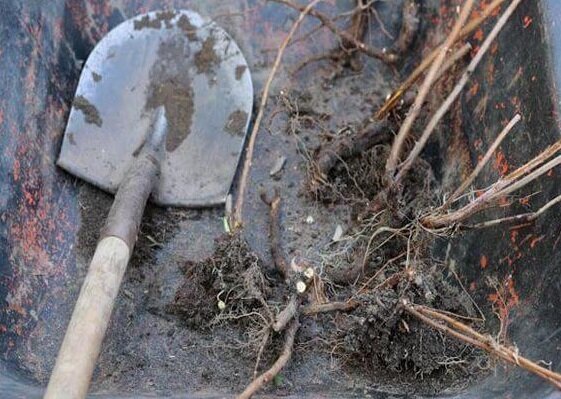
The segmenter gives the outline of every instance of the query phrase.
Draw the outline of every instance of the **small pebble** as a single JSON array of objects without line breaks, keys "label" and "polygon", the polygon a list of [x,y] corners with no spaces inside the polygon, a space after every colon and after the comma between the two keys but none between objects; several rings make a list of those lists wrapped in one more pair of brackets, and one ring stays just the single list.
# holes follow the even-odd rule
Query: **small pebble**
[{"label": "small pebble", "polygon": [[272,167],[270,171],[270,176],[273,177],[279,174],[282,170],[283,169],[286,162],[286,157],[282,156],[279,156]]},{"label": "small pebble", "polygon": [[316,221],[315,220],[310,214],[306,219],[306,223],[308,224],[312,224]]},{"label": "small pebble", "polygon": [[333,242],[337,242],[340,241],[343,235],[343,229],[341,225],[337,225],[337,226],[333,235],[332,240]]}]

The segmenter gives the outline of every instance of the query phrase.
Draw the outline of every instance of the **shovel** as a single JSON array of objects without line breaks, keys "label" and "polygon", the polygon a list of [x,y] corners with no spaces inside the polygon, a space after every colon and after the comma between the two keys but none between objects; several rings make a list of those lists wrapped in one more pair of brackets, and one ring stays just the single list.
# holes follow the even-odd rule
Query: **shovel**
[{"label": "shovel", "polygon": [[253,103],[253,87],[245,58],[232,38],[216,24],[203,19],[196,13],[182,10],[151,12],[124,22],[111,31],[94,49],[84,66],[70,114],[57,165],[70,173],[116,196],[85,278],[44,396],[49,399],[82,398],[86,396],[120,284],[137,238],[140,223],[148,197],[157,204],[165,206],[203,207],[223,205],[230,189],[243,146]]}]

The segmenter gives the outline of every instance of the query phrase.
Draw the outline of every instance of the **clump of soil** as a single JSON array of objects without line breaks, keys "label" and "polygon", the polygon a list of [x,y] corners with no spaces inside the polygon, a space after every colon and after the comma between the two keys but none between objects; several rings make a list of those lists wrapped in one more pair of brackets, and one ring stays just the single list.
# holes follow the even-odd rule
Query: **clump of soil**
[{"label": "clump of soil", "polygon": [[259,259],[240,235],[222,237],[217,240],[215,253],[210,257],[200,262],[187,262],[184,268],[184,281],[178,289],[172,303],[167,306],[167,311],[177,316],[190,326],[205,329],[228,320],[243,324],[246,317],[250,319],[253,312],[259,313],[266,306],[265,299],[270,289],[262,271],[262,265]]},{"label": "clump of soil", "polygon": [[150,71],[150,83],[147,100],[145,107],[148,110],[153,110],[160,106],[164,106],[168,123],[168,131],[166,139],[166,150],[171,153],[178,148],[190,133],[194,109],[194,96],[191,79],[187,71],[186,63],[189,55],[188,43],[182,38],[177,38],[161,44],[158,52],[159,58]]},{"label": "clump of soil", "polygon": [[145,106],[149,109],[155,109],[160,106],[164,106],[168,123],[168,133],[166,137],[166,143],[165,147],[168,152],[172,152],[177,149],[189,134],[192,122],[193,112],[194,108],[193,101],[193,94],[191,86],[180,83],[173,79],[151,86],[152,91]]},{"label": "clump of soil", "polygon": [[246,112],[241,110],[238,110],[231,113],[227,121],[225,126],[225,130],[232,135],[237,136],[243,136],[245,129],[246,124],[248,120],[248,116]]},{"label": "clump of soil", "polygon": [[97,108],[88,100],[84,96],[80,95],[74,99],[73,103],[73,107],[78,110],[82,111],[84,115],[86,122],[90,124],[94,124],[101,127],[103,122],[99,112]]},{"label": "clump of soil", "polygon": [[239,65],[236,67],[235,74],[236,80],[240,80],[247,69],[247,66],[245,65]]},{"label": "clump of soil", "polygon": [[[435,268],[431,270],[420,265],[416,265],[415,275],[401,281],[394,287],[384,288],[368,292],[355,298],[360,304],[352,314],[344,316],[340,327],[343,332],[339,337],[343,342],[342,352],[346,353],[354,367],[360,367],[368,373],[383,374],[387,378],[409,386],[419,379],[425,381],[424,390],[427,394],[436,394],[446,389],[459,388],[460,382],[477,375],[488,361],[488,356],[484,353],[456,340],[443,335],[413,318],[409,317],[400,310],[400,303],[404,298],[413,303],[420,304],[456,314],[476,316],[467,296],[445,281],[442,273]],[[375,282],[382,285],[384,279],[393,271],[389,271]]]},{"label": "clump of soil", "polygon": [[215,44],[215,38],[211,35],[206,38],[203,43],[201,48],[195,55],[195,60],[194,58],[195,65],[199,74],[206,74],[212,72],[213,68],[221,61],[214,48]]},{"label": "clump of soil", "polygon": [[193,25],[192,24],[190,20],[186,15],[182,15],[179,19],[177,23],[177,27],[181,29],[187,36],[191,41],[197,41],[198,37],[196,33],[197,32],[197,28]]},{"label": "clump of soil", "polygon": [[171,20],[175,17],[176,13],[173,11],[163,11],[157,13],[155,18],[151,19],[149,15],[147,15],[138,20],[133,21],[134,29],[136,30],[140,30],[148,28],[157,29],[161,28],[163,21],[167,29],[172,28]]}]

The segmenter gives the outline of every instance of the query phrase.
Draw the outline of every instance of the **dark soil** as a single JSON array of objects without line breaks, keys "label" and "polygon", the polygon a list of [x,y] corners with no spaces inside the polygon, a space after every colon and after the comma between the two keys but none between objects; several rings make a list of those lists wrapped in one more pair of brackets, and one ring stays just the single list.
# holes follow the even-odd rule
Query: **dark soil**
[{"label": "dark soil", "polygon": [[185,62],[189,54],[188,45],[181,37],[161,44],[158,53],[159,59],[150,72],[150,85],[145,110],[153,110],[160,106],[164,106],[168,123],[168,133],[166,139],[166,150],[171,153],[179,147],[190,133],[194,108],[193,92],[191,78],[187,72],[188,68],[183,68],[181,61]]},{"label": "dark soil", "polygon": [[245,127],[247,122],[248,114],[244,111],[239,110],[233,112],[229,117],[225,127],[225,130],[229,133],[236,136],[243,136],[245,132]]},{"label": "dark soil", "polygon": [[194,61],[196,67],[199,74],[206,74],[212,72],[213,68],[222,60],[216,53],[214,47],[215,43],[215,39],[213,36],[209,36],[203,41],[202,48],[195,55]]},{"label": "dark soil", "polygon": [[155,18],[151,19],[148,15],[145,16],[139,20],[134,20],[134,30],[141,30],[146,28],[159,29],[162,27],[162,21],[167,29],[172,27],[171,21],[177,14],[173,11],[163,11],[157,13]]},{"label": "dark soil", "polygon": [[191,41],[197,41],[198,37],[196,33],[198,29],[194,26],[186,15],[182,15],[179,19],[176,25],[184,32]]},{"label": "dark soil", "polygon": [[80,96],[76,96],[73,102],[73,107],[76,109],[81,111],[84,115],[86,122],[90,124],[94,124],[101,127],[103,123],[102,119],[97,108],[83,96],[79,95]]},{"label": "dark soil", "polygon": [[236,67],[235,74],[236,80],[240,80],[247,69],[247,66],[245,65],[239,65]]}]

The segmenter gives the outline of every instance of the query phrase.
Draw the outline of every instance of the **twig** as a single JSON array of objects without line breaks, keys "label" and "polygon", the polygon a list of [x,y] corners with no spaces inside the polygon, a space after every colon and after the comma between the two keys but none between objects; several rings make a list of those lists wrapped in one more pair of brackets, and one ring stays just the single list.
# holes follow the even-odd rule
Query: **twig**
[{"label": "twig", "polygon": [[469,16],[475,0],[466,0],[463,6],[459,16],[453,27],[451,32],[445,42],[440,48],[437,56],[432,64],[411,108],[398,133],[393,144],[388,158],[386,164],[386,174],[389,182],[393,182],[396,169],[399,161],[403,146],[427,96],[431,88],[449,50],[457,39],[462,27]]},{"label": "twig", "polygon": [[302,9],[298,18],[292,26],[288,34],[280,46],[273,66],[266,81],[255,121],[253,127],[249,136],[249,140],[243,167],[240,177],[240,181],[237,195],[235,203],[235,207],[231,224],[234,229],[241,227],[243,222],[243,205],[250,169],[252,165],[253,155],[256,139],[268,100],[270,88],[275,75],[279,67],[286,48],[291,39],[306,16],[320,0],[312,0],[307,6]]},{"label": "twig", "polygon": [[272,199],[268,199],[264,192],[261,193],[261,200],[270,207],[269,222],[269,227],[270,249],[272,258],[276,268],[281,273],[285,280],[289,278],[290,270],[289,264],[281,253],[280,234],[281,230],[280,225],[280,207],[281,199],[277,190]]},{"label": "twig", "polygon": [[554,385],[557,389],[561,389],[561,374],[552,371],[542,367],[528,359],[518,354],[518,351],[500,344],[494,340],[489,336],[484,336],[461,322],[434,310],[419,306],[409,304],[406,300],[402,304],[405,311],[433,328],[445,333],[457,339],[487,352],[492,355],[516,366],[520,367],[545,379]]},{"label": "twig", "polygon": [[443,206],[445,209],[465,191],[473,182],[491,158],[501,143],[508,134],[521,118],[519,114],[516,114],[500,133],[497,137],[484,156],[479,162],[476,167],[470,175],[455,191],[445,203]]},{"label": "twig", "polygon": [[[428,54],[421,63],[412,73],[392,94],[381,108],[374,116],[378,119],[384,119],[387,115],[398,103],[400,99],[419,78],[435,59],[442,46],[442,43]],[[476,30],[488,17],[492,15],[496,8],[500,6],[505,0],[496,0],[485,8],[478,18],[468,23],[462,30],[457,40],[458,41],[466,37]]]},{"label": "twig", "polygon": [[253,376],[254,380],[257,376],[257,374],[259,367],[262,355],[267,345],[269,339],[270,333],[270,331],[268,327],[267,327],[257,354],[256,362],[255,364]]},{"label": "twig", "polygon": [[271,367],[271,368],[253,380],[237,398],[238,399],[248,399],[264,386],[264,385],[272,380],[283,368],[287,364],[291,357],[293,349],[296,333],[300,325],[299,320],[294,319],[285,333],[285,341],[282,353]]},{"label": "twig", "polygon": [[272,327],[275,332],[279,332],[283,330],[293,318],[297,315],[301,300],[297,295],[293,294],[285,308],[279,313],[275,322]]},{"label": "twig", "polygon": [[550,158],[558,152],[561,151],[561,140],[560,140],[549,146],[543,151],[538,155],[528,162],[507,175],[504,179],[514,181],[525,174],[530,172]]},{"label": "twig", "polygon": [[472,46],[470,43],[466,43],[458,49],[446,60],[441,68],[438,73],[435,81],[439,80],[447,71],[472,50]]},{"label": "twig", "polygon": [[401,166],[395,181],[398,183],[409,170],[423,149],[432,133],[442,118],[448,111],[467,83],[469,79],[499,33],[522,0],[513,0],[512,2],[501,16],[481,46],[479,50],[468,66],[466,70],[452,91],[433,116],[425,128],[420,138],[417,142],[407,158]]},{"label": "twig", "polygon": [[480,223],[469,225],[461,225],[460,228],[471,229],[489,228],[500,224],[511,223],[532,223],[540,216],[553,206],[561,202],[561,194],[548,202],[543,206],[535,212],[530,212],[512,216],[488,221]]},{"label": "twig", "polygon": [[[336,35],[355,49],[367,55],[381,60],[387,63],[395,63],[399,57],[395,54],[369,46],[356,38],[349,32],[339,29],[330,17],[319,11],[315,10],[310,10],[309,14],[317,19]],[[304,7],[289,0],[271,0],[303,12]]]},{"label": "twig", "polygon": [[329,312],[338,311],[346,312],[354,309],[359,306],[358,302],[352,300],[344,302],[331,302],[323,304],[316,303],[305,306],[302,307],[301,311],[302,315],[308,316],[315,315],[321,313],[325,313]]},{"label": "twig", "polygon": [[429,228],[435,228],[450,227],[465,220],[473,215],[490,206],[501,198],[523,187],[547,172],[554,167],[561,164],[561,155],[558,155],[550,161],[546,162],[551,157],[561,150],[561,139],[549,147],[537,156],[502,179],[494,183],[477,198],[463,207],[457,210],[444,215],[437,213],[443,211],[439,208],[435,213],[429,214],[421,219],[421,224]]}]

